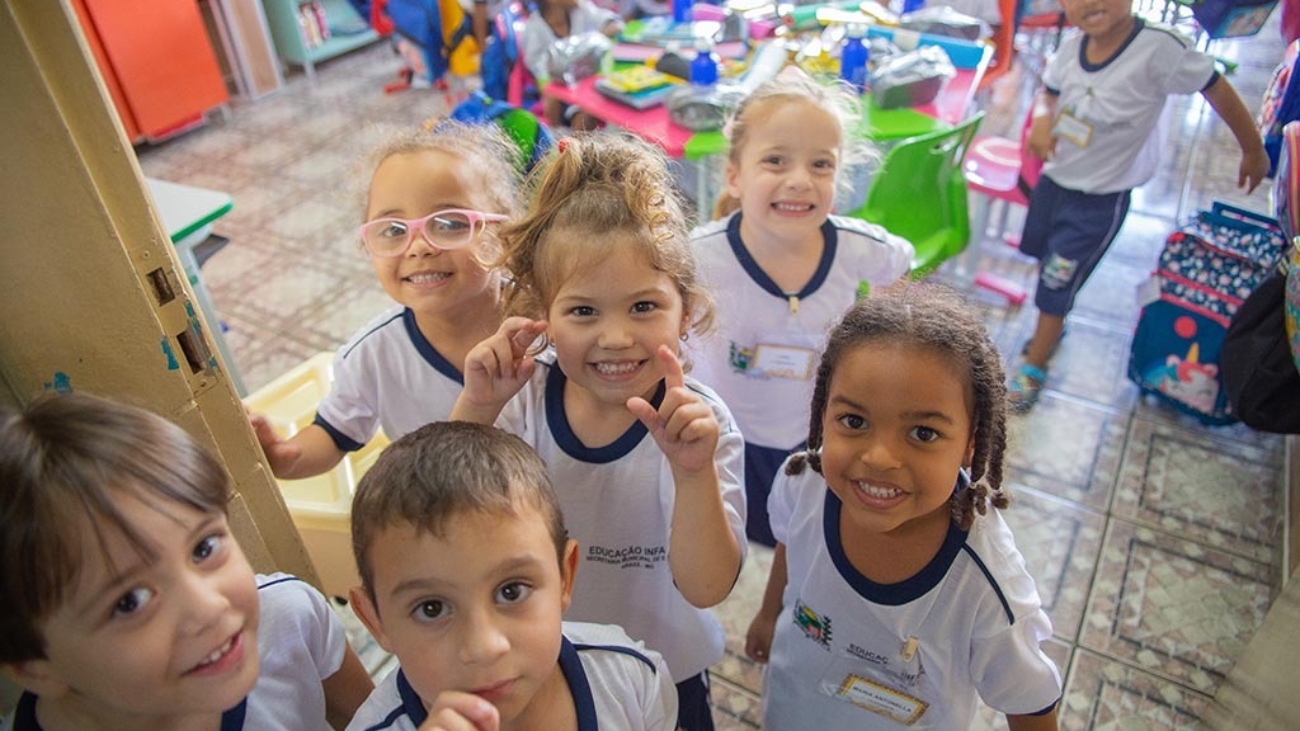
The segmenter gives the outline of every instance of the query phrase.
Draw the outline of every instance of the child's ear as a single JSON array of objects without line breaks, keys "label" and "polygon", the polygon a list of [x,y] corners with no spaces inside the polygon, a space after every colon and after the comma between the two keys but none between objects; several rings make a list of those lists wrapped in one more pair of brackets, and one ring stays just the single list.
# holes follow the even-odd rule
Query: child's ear
[{"label": "child's ear", "polygon": [[49,660],[39,659],[17,663],[0,665],[0,670],[16,684],[32,694],[46,698],[53,698],[61,696],[69,690]]},{"label": "child's ear", "polygon": [[739,172],[738,168],[734,163],[728,162],[725,169],[725,192],[738,201],[741,197],[741,192],[739,186]]},{"label": "child's ear", "polygon": [[385,651],[394,654],[383,628],[383,623],[376,607],[371,600],[368,592],[361,586],[351,588],[349,598],[355,613],[362,623]]},{"label": "child's ear", "polygon": [[962,466],[969,470],[972,465],[974,452],[976,445],[976,432],[972,430],[963,458]]},{"label": "child's ear", "polygon": [[577,540],[569,539],[566,544],[561,562],[562,596],[562,611],[566,611],[570,605],[579,562],[578,545]]}]

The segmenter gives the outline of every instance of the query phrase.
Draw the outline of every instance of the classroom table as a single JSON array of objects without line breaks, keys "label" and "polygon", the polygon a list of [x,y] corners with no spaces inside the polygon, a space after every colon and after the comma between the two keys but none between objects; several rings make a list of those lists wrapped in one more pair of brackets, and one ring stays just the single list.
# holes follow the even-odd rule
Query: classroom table
[{"label": "classroom table", "polygon": [[[911,108],[879,109],[870,93],[862,95],[862,120],[858,131],[872,141],[885,142],[916,136],[959,123],[967,117],[983,74],[987,69],[993,53],[991,46],[923,34],[911,33],[906,42],[922,45],[937,45],[947,50],[957,72],[931,102]],[[545,92],[567,104],[576,105],[586,113],[611,125],[626,129],[659,146],[671,157],[697,161],[725,150],[726,142],[720,131],[693,132],[673,122],[665,106],[660,105],[643,110],[638,110],[602,95],[594,88],[598,77],[589,77],[572,86],[554,80],[545,87]],[[706,167],[702,162],[698,165],[696,203],[703,209],[707,183]],[[868,32],[869,36],[895,37],[894,29],[872,27]]]},{"label": "classroom table", "polygon": [[228,193],[149,178],[145,178],[167,232],[172,241],[183,269],[197,300],[210,336],[221,355],[223,364],[232,383],[241,397],[247,393],[226,340],[209,292],[203,281],[194,249],[211,235],[214,222],[232,209],[234,203]]}]

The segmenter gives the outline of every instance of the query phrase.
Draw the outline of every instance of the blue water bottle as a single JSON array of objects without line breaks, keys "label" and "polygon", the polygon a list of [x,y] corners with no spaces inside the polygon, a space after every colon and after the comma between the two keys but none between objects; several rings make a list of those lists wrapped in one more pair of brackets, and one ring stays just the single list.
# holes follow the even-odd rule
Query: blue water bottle
[{"label": "blue water bottle", "polygon": [[674,24],[682,24],[691,22],[691,14],[692,0],[671,0],[672,19]]},{"label": "blue water bottle", "polygon": [[841,51],[841,78],[850,84],[861,94],[865,89],[869,51],[863,40],[865,36],[865,27],[860,24],[849,24],[847,31],[847,36]]},{"label": "blue water bottle", "polygon": [[921,9],[925,6],[925,0],[903,0],[902,14],[906,14],[914,12]]},{"label": "blue water bottle", "polygon": [[710,86],[716,84],[718,79],[718,72],[717,63],[712,53],[712,39],[698,36],[695,40],[696,55],[690,66],[690,81],[692,85],[703,86]]}]

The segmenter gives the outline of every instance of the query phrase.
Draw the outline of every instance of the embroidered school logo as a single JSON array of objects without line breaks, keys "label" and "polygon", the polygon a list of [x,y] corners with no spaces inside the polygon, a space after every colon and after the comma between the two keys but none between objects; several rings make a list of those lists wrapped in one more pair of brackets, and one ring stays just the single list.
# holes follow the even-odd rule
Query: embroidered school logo
[{"label": "embroidered school logo", "polygon": [[801,628],[806,636],[816,641],[824,647],[829,648],[832,637],[831,619],[818,614],[800,601],[797,600],[793,613],[794,623]]},{"label": "embroidered school logo", "polygon": [[742,373],[747,371],[752,366],[754,354],[754,349],[744,347],[732,341],[729,348],[729,363],[734,371]]}]

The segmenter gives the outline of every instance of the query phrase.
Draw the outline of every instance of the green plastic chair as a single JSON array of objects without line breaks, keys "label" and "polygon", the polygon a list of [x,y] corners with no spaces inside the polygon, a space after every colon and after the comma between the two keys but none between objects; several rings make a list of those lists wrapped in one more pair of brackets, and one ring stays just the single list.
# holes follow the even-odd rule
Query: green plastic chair
[{"label": "green plastic chair", "polygon": [[888,231],[911,241],[917,251],[910,276],[917,279],[927,275],[945,261],[961,253],[970,240],[967,194],[962,165],[965,154],[984,116],[982,111],[955,127],[902,141],[887,152],[881,169],[874,175],[863,206],[849,215],[883,226]]}]

